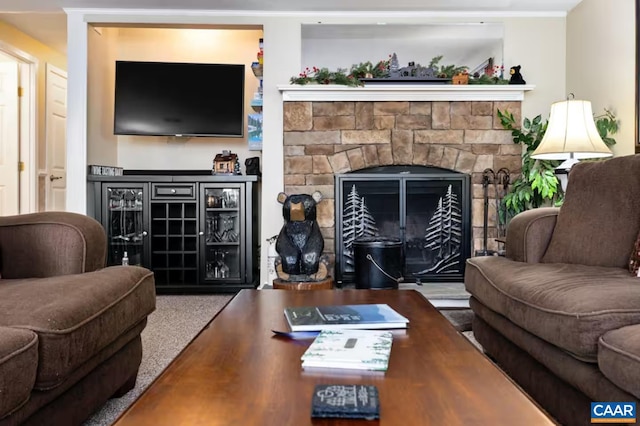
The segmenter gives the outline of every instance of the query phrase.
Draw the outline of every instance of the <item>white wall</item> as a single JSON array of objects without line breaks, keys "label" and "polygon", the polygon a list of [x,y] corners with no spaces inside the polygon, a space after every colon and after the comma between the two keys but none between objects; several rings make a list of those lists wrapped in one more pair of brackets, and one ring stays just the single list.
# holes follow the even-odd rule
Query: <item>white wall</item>
[{"label": "white wall", "polygon": [[505,36],[504,47],[506,68],[517,65],[521,65],[521,72],[527,83],[536,85],[535,90],[528,92],[522,105],[522,111],[523,117],[532,118],[540,114],[544,120],[548,118],[551,103],[566,98],[565,70],[566,38],[566,23],[564,18],[511,18],[505,20]]},{"label": "white wall", "polygon": [[620,126],[618,133],[613,136],[618,143],[612,148],[616,156],[634,154],[636,142],[635,137],[635,86],[637,77],[635,59],[635,6],[633,0],[584,0],[570,12],[567,19],[567,42],[566,69],[567,92],[574,92],[576,99],[591,100],[594,114],[601,114],[605,108],[611,110],[619,120]]}]

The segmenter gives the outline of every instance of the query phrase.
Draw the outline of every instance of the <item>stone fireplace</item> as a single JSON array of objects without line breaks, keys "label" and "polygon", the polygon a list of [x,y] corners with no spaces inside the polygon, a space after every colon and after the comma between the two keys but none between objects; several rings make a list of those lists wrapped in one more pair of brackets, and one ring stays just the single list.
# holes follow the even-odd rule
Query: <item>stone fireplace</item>
[{"label": "stone fireplace", "polygon": [[[414,165],[431,166],[467,174],[471,177],[471,242],[470,253],[483,248],[483,170],[490,168],[496,171],[505,167],[512,173],[512,182],[521,169],[521,147],[513,143],[510,131],[502,129],[496,110],[512,112],[519,124],[521,115],[521,100],[525,91],[513,87],[495,88],[492,94],[471,92],[473,87],[447,87],[448,94],[442,94],[443,87],[434,88],[436,96],[427,88],[421,101],[420,90],[400,92],[395,101],[392,92],[385,90],[382,95],[373,94],[370,101],[363,93],[367,88],[350,89],[354,95],[350,101],[348,90],[339,90],[335,96],[316,96],[312,88],[307,99],[297,91],[290,96],[283,90],[284,185],[286,193],[311,193],[317,190],[323,194],[323,200],[318,207],[318,221],[325,239],[325,253],[335,254],[335,175],[380,166],[401,166]],[[488,234],[488,249],[498,249],[496,216],[494,207],[489,213]],[[490,184],[489,189],[490,205],[494,206],[495,192]]]}]

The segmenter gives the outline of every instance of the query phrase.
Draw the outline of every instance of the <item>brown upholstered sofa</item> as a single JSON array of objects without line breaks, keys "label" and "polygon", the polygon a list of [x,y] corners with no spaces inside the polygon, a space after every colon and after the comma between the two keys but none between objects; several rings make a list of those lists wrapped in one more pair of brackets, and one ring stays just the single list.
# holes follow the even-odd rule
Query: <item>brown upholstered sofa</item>
[{"label": "brown upholstered sofa", "polygon": [[34,424],[47,425],[69,425],[80,424],[108,399],[125,393],[134,386],[142,354],[140,334],[146,324],[146,318],[155,308],[155,289],[152,271],[138,267],[105,267],[106,239],[102,226],[94,219],[74,213],[50,212],[0,218],[0,425]]},{"label": "brown upholstered sofa", "polygon": [[640,230],[640,156],[626,156],[599,162],[581,162],[572,169],[564,203],[561,208],[540,208],[521,213],[510,222],[507,233],[506,257],[476,257],[468,260],[465,275],[465,286],[471,294],[470,304],[475,314],[473,325],[474,334],[487,353],[544,408],[563,425],[590,425],[590,401],[637,401],[640,396],[640,279],[629,272],[628,263]]}]

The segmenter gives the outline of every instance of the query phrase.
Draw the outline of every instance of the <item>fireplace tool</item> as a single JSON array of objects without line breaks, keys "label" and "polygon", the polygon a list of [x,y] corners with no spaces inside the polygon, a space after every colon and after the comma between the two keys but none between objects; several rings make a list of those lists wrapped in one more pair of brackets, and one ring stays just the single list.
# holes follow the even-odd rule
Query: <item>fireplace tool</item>
[{"label": "fireplace tool", "polygon": [[483,221],[483,246],[482,250],[477,250],[475,253],[476,256],[492,256],[496,254],[496,252],[492,250],[488,250],[487,246],[488,236],[488,221],[489,199],[488,189],[490,182],[495,184],[496,180],[496,174],[492,169],[488,168],[483,171],[482,183],[483,187],[484,210]]},{"label": "fireplace tool", "polygon": [[[507,211],[503,203],[503,199],[509,190],[510,180],[510,171],[506,168],[500,168],[496,174],[494,184],[496,200],[497,224],[497,236],[496,241],[500,244],[506,243],[506,227],[509,219]],[[505,252],[504,248],[499,249],[497,254],[503,256]]]}]

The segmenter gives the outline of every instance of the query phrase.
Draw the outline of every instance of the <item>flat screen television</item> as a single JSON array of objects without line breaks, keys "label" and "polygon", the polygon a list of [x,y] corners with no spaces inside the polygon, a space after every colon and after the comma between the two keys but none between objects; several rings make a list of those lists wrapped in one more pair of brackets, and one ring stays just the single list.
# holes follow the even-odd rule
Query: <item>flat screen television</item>
[{"label": "flat screen television", "polygon": [[244,137],[244,65],[231,64],[181,63],[155,62],[116,61],[114,131],[116,135],[193,136],[226,137]]}]

